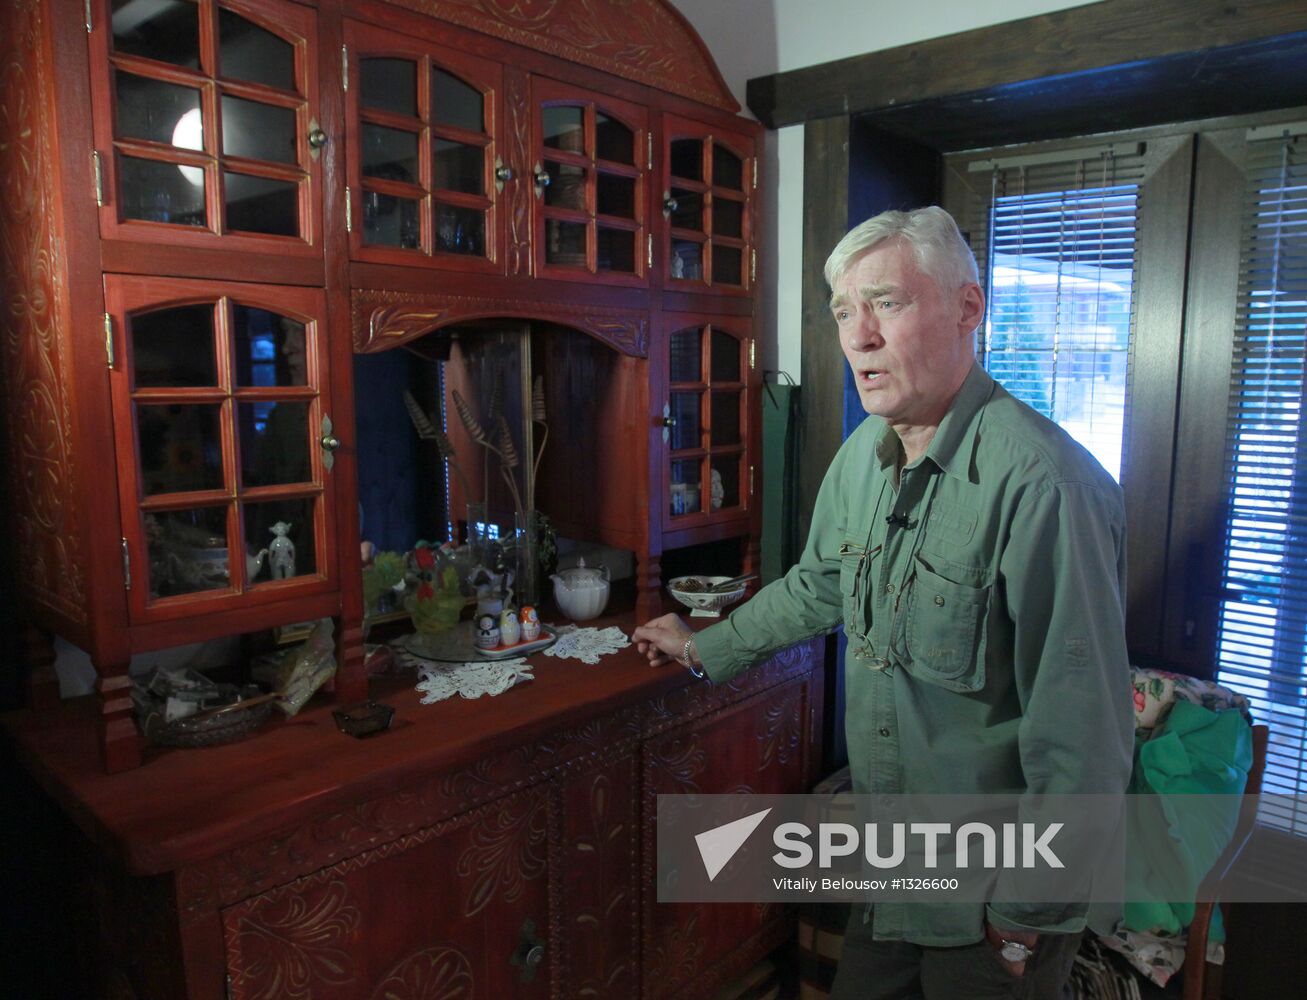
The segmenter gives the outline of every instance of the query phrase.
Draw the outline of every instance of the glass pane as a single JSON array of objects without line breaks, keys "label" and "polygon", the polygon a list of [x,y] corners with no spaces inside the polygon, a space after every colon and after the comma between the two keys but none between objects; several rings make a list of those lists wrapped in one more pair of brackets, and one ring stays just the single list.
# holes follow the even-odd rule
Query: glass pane
[{"label": "glass pane", "polygon": [[673,240],[670,264],[670,276],[675,279],[694,280],[702,280],[702,244],[696,242],[681,240]]},{"label": "glass pane", "polygon": [[136,409],[138,447],[143,495],[224,488],[220,428],[220,404],[171,404],[138,404]]},{"label": "glass pane", "polygon": [[243,387],[304,386],[308,384],[305,325],[297,320],[262,309],[236,303],[232,312],[236,386]]},{"label": "glass pane", "polygon": [[584,108],[577,106],[550,106],[543,109],[542,116],[544,145],[549,148],[564,150],[577,153],[584,153]]},{"label": "glass pane", "polygon": [[417,118],[416,82],[418,69],[413,61],[395,58],[361,58],[360,63],[360,98],[363,105]]},{"label": "glass pane", "polygon": [[673,423],[670,429],[669,440],[670,449],[675,451],[700,448],[702,444],[700,416],[701,407],[700,402],[702,394],[697,392],[674,392],[670,394],[670,417]]},{"label": "glass pane", "polygon": [[448,190],[480,195],[484,193],[485,156],[483,147],[470,145],[437,138],[434,145],[434,187],[439,190]]},{"label": "glass pane", "polygon": [[432,68],[432,119],[436,124],[456,127],[478,132],[484,132],[484,98],[480,91],[442,69]]},{"label": "glass pane", "polygon": [[483,211],[442,204],[436,204],[436,251],[477,256],[483,256],[485,251],[485,224]]},{"label": "glass pane", "polygon": [[715,457],[711,458],[710,503],[711,509],[732,508],[740,506],[740,461],[737,455]]},{"label": "glass pane", "polygon": [[713,383],[733,383],[741,381],[741,341],[727,333],[714,328],[711,339],[711,378]]},{"label": "glass pane", "polygon": [[587,267],[586,246],[587,225],[551,219],[546,219],[546,259],[548,263],[567,266],[580,267]]},{"label": "glass pane", "polygon": [[711,446],[716,447],[740,444],[740,406],[741,394],[737,392],[715,392],[711,393]]},{"label": "glass pane", "polygon": [[201,168],[124,156],[118,159],[121,196],[121,210],[123,218],[202,227],[206,224],[204,198],[205,173]]},{"label": "glass pane", "polygon": [[419,213],[419,204],[416,200],[396,197],[372,191],[365,191],[362,196],[364,229],[364,242],[369,245],[388,246],[409,249],[419,249],[421,237]]},{"label": "glass pane", "polygon": [[700,483],[701,479],[701,463],[698,459],[671,462],[671,479],[669,484],[670,500],[670,510],[673,515],[696,513],[701,509]]},{"label": "glass pane", "polygon": [[148,552],[150,597],[156,598],[228,587],[227,507],[221,506],[186,510],[145,513],[144,521]]},{"label": "glass pane", "polygon": [[713,169],[712,182],[716,186],[729,188],[735,190],[743,190],[743,159],[718,143],[714,143],[712,150]]},{"label": "glass pane", "polygon": [[238,430],[241,450],[242,486],[251,487],[313,482],[310,454],[309,420],[310,404],[306,401],[240,403],[237,407]]},{"label": "glass pane", "polygon": [[603,159],[625,164],[634,164],[634,132],[621,122],[597,110],[595,118],[596,124],[596,158]]},{"label": "glass pane", "polygon": [[600,226],[597,230],[596,262],[598,270],[631,273],[636,272],[635,257],[635,233],[631,231],[611,229]]},{"label": "glass pane", "polygon": [[153,3],[141,3],[137,0],[112,0],[111,14],[114,50],[118,52],[141,56],[191,68],[199,68],[199,37],[197,4],[192,0],[157,0]]},{"label": "glass pane", "polygon": [[251,582],[265,582],[313,574],[317,572],[314,538],[314,499],[303,499],[241,505],[247,547],[250,551],[247,558],[247,572],[255,566],[249,559],[258,560],[257,574],[249,577]]},{"label": "glass pane", "polygon": [[296,116],[293,110],[223,95],[221,103],[222,115],[222,151],[227,155],[294,164],[298,162]]},{"label": "glass pane", "polygon": [[636,182],[634,178],[624,177],[600,172],[597,177],[596,206],[597,213],[631,219],[635,219],[635,202]]},{"label": "glass pane", "polygon": [[675,188],[671,188],[671,197],[676,203],[676,207],[670,214],[670,222],[673,227],[704,232],[703,205],[703,197],[701,193]]},{"label": "glass pane", "polygon": [[544,190],[545,205],[582,211],[586,211],[586,170],[580,167],[550,161],[543,164],[552,182]]},{"label": "glass pane", "polygon": [[197,150],[202,149],[200,94],[198,90],[117,71],[115,75],[115,136],[146,140]]},{"label": "glass pane", "polygon": [[713,201],[712,210],[713,231],[714,235],[736,238],[743,238],[743,203],[716,196]]},{"label": "glass pane", "polygon": [[693,382],[701,382],[701,331],[697,329],[677,331],[671,336],[670,351],[670,381],[674,383]]},{"label": "glass pane", "polygon": [[712,279],[714,284],[721,284],[742,285],[742,252],[739,248],[726,246],[714,245],[712,252],[712,262],[713,266]]},{"label": "glass pane", "polygon": [[694,180],[703,180],[703,142],[698,139],[674,139],[670,144],[670,168],[673,176]]},{"label": "glass pane", "polygon": [[365,123],[362,127],[362,172],[366,176],[402,181],[415,184],[419,183],[419,141],[418,134]]},{"label": "glass pane", "polygon": [[297,183],[225,172],[226,228],[230,230],[289,236],[299,236],[299,191]]},{"label": "glass pane", "polygon": [[295,83],[295,52],[292,44],[235,13],[219,7],[219,74],[225,78],[257,83],[286,90],[297,90]]},{"label": "glass pane", "polygon": [[134,388],[193,386],[205,387],[218,385],[214,351],[214,311],[211,305],[203,304],[170,308],[131,316],[129,320]]}]

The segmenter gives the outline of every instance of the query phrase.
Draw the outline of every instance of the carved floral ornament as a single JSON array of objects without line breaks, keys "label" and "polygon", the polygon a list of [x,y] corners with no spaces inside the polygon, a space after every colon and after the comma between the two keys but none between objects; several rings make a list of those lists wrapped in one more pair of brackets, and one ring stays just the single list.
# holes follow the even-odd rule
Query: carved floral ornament
[{"label": "carved floral ornament", "polygon": [[390,0],[397,5],[663,90],[732,112],[740,110],[696,34],[666,0]]},{"label": "carved floral ornament", "polygon": [[574,303],[518,300],[498,297],[416,294],[364,289],[352,293],[352,318],[354,349],[361,353],[373,353],[393,348],[452,324],[479,319],[538,319],[572,327],[597,339],[623,354],[638,357],[648,357],[649,326],[647,314],[638,310],[584,307],[579,311]]}]

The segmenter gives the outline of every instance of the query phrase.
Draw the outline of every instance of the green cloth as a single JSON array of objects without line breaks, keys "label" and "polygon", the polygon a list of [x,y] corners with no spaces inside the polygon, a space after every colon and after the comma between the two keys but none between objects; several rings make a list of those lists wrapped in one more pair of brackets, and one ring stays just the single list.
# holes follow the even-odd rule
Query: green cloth
[{"label": "green cloth", "polygon": [[[1163,728],[1140,746],[1129,792],[1149,797],[1128,812],[1126,880],[1127,894],[1123,924],[1130,930],[1175,935],[1193,920],[1197,888],[1234,836],[1247,777],[1253,761],[1251,728],[1238,710],[1214,711],[1180,700],[1172,708]],[[1223,937],[1219,921],[1213,920],[1216,941]]]},{"label": "green cloth", "polygon": [[[1130,679],[1123,627],[1124,513],[1120,489],[1089,454],[1054,424],[1014,398],[975,365],[923,457],[895,474],[901,447],[897,436],[880,418],[870,418],[843,444],[823,480],[808,542],[798,564],[723,621],[697,634],[696,648],[712,681],[724,682],[779,648],[844,624],[848,636],[846,729],[855,792],[866,794],[995,793],[1123,793],[1130,775],[1133,728]],[[874,906],[874,936],[931,945],[958,945],[980,940],[986,912],[982,903],[883,904]],[[1088,907],[1079,906],[994,904],[988,917],[1000,927],[1070,932],[1084,928]],[[1110,931],[1119,910],[1095,916],[1094,925]]]}]

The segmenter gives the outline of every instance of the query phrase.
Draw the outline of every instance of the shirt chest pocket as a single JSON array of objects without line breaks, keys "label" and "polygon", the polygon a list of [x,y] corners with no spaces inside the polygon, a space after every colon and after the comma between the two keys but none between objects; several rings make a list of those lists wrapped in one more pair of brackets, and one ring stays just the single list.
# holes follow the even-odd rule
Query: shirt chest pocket
[{"label": "shirt chest pocket", "polygon": [[985,682],[985,653],[988,616],[992,585],[976,586],[954,582],[934,572],[919,557],[916,562],[906,621],[906,640],[910,662],[904,665],[911,674],[952,691],[969,692],[981,689]]},{"label": "shirt chest pocket", "polygon": [[847,540],[840,545],[840,589],[843,601],[846,624],[860,631],[863,627],[863,615],[859,603],[865,596],[865,581],[862,579],[866,565],[878,549],[869,552],[859,543]]}]

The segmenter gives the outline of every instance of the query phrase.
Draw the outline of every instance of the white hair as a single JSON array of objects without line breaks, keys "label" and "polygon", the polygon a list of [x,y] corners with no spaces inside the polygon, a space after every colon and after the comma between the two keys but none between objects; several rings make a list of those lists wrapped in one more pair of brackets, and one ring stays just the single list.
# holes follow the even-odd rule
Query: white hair
[{"label": "white hair", "polygon": [[912,249],[918,269],[933,279],[941,289],[950,292],[969,284],[978,283],[978,271],[975,257],[951,215],[938,206],[929,206],[908,212],[886,211],[863,222],[850,231],[832,251],[823,269],[828,286],[833,290],[856,261],[878,245],[892,239],[901,239]]}]

